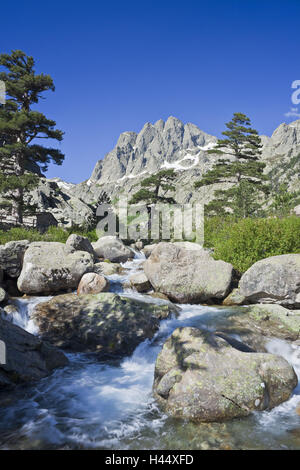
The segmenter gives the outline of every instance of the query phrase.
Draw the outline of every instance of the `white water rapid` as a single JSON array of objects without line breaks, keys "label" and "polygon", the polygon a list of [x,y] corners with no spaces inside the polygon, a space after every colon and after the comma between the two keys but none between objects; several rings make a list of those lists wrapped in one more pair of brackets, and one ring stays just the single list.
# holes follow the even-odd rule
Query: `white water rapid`
[{"label": "white water rapid", "polygon": [[[300,448],[300,416],[294,411],[300,401],[299,386],[290,400],[269,412],[255,413],[249,417],[226,423],[200,424],[177,422],[163,414],[157,407],[152,397],[152,389],[155,361],[165,339],[179,326],[199,326],[214,330],[220,321],[226,320],[227,309],[195,305],[181,305],[181,312],[178,318],[162,321],[159,331],[151,341],[145,341],[137,347],[132,356],[119,361],[99,362],[84,354],[69,354],[70,364],[65,368],[56,370],[52,375],[33,385],[24,386],[14,392],[13,398],[5,406],[0,408],[0,449],[80,449],[85,448],[112,449],[227,449],[271,449]],[[140,253],[134,260],[123,264],[125,274],[109,276],[112,291],[156,303],[165,301],[137,293],[128,288],[123,291],[122,284],[134,272],[139,270],[144,258]],[[19,299],[14,302],[18,309],[18,313],[13,314],[13,322],[35,334],[39,333],[29,316],[37,303],[45,301],[44,297],[29,299]],[[300,348],[279,340],[271,340],[268,346],[269,351],[284,356],[294,367],[300,378]]]}]

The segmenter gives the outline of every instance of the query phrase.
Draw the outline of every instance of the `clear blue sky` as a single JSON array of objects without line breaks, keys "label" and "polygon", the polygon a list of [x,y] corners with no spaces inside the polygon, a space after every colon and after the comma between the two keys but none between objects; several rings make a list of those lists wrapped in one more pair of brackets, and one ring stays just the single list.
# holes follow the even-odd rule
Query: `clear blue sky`
[{"label": "clear blue sky", "polygon": [[199,0],[111,1],[53,1],[49,2],[16,0],[12,2],[1,2],[0,52],[21,49],[36,59],[38,71],[48,73],[53,77],[56,87],[55,93],[48,92],[40,107],[66,133],[61,148],[66,155],[64,166],[50,166],[48,177],[59,176],[68,181],[79,182],[88,178],[97,160],[114,147],[120,133],[129,130],[139,131],[144,123],[173,115],[186,122],[193,122],[206,132],[219,136],[233,112],[240,111],[249,115],[260,133],[269,134],[282,122],[297,119],[284,117],[291,107],[291,82],[300,78],[300,0],[225,0],[203,1]]}]

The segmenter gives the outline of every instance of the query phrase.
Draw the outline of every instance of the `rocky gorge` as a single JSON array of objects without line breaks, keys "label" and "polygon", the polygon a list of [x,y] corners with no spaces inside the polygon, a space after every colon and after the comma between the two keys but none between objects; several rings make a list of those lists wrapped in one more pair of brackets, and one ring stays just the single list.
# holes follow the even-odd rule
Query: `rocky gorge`
[{"label": "rocky gorge", "polygon": [[[181,448],[283,448],[297,448],[299,444],[297,431],[299,398],[298,381],[300,370],[299,254],[290,254],[267,258],[256,263],[237,280],[232,264],[213,258],[212,253],[196,244],[188,242],[173,243],[167,242],[132,249],[115,237],[102,237],[93,245],[83,237],[72,233],[65,244],[54,242],[11,242],[0,247],[1,284],[4,291],[14,283],[18,296],[9,292],[1,302],[0,339],[6,344],[7,362],[0,365],[0,448],[51,448],[169,448],[171,438]],[[285,424],[278,435],[270,429],[262,439],[264,421],[279,419],[283,414]]]}]

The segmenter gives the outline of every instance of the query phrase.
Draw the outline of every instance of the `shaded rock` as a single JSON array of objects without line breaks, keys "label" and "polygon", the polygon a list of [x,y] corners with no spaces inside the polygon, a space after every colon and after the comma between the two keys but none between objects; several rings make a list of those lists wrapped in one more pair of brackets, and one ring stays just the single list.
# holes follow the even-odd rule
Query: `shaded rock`
[{"label": "shaded rock", "polygon": [[159,292],[152,292],[148,294],[150,296],[154,298],[157,298],[163,300],[169,301],[168,297],[166,295]]},{"label": "shaded rock", "polygon": [[121,272],[123,268],[122,267],[119,263],[104,262],[94,263],[93,271],[100,275],[109,276],[115,274],[117,274]]},{"label": "shaded rock", "polygon": [[131,286],[135,288],[138,292],[147,292],[150,288],[151,290],[151,285],[145,274],[141,272],[142,273],[137,273],[132,275],[129,279]]},{"label": "shaded rock", "polygon": [[134,255],[133,251],[124,245],[124,244],[121,240],[114,236],[104,236],[99,238],[97,242],[93,243],[93,248],[97,256],[101,258],[109,260],[116,263],[126,262],[129,259],[133,259]]},{"label": "shaded rock", "polygon": [[91,254],[83,251],[75,251],[71,253],[65,250],[64,244],[56,242],[37,242],[31,243],[25,254],[22,271],[18,280],[18,289],[27,294],[50,293],[77,288],[79,282],[84,273],[92,271],[93,265],[93,259]]},{"label": "shaded rock", "polygon": [[156,291],[160,292],[166,295],[173,301],[181,303],[198,303],[213,300],[223,299],[229,291],[232,279],[233,271],[232,265],[223,261],[216,261],[204,250],[188,250],[179,247],[172,243],[159,243],[145,263],[144,268],[145,274]]},{"label": "shaded rock", "polygon": [[7,293],[10,297],[17,297],[22,295],[22,294],[19,290],[17,284],[17,278],[13,278],[15,279],[9,279],[5,280],[4,285],[4,287]]},{"label": "shaded rock", "polygon": [[147,258],[149,257],[154,249],[158,244],[148,244],[150,245],[145,245],[142,250],[146,257]]},{"label": "shaded rock", "polygon": [[55,368],[65,366],[68,362],[66,356],[59,350],[27,332],[21,328],[5,320],[0,317],[0,340],[5,343],[5,364],[0,364],[0,389],[11,387],[19,383],[27,382],[40,379],[50,374]]},{"label": "shaded rock", "polygon": [[98,258],[93,248],[91,243],[88,239],[88,238],[75,234],[71,234],[68,238],[65,245],[67,250],[71,252],[78,251],[84,251],[90,253],[93,257],[94,259]]},{"label": "shaded rock", "polygon": [[82,276],[77,291],[78,296],[79,295],[84,294],[97,294],[101,292],[106,291],[109,289],[109,281],[104,277],[96,273],[87,273]]},{"label": "shaded rock", "polygon": [[246,303],[246,300],[244,296],[240,293],[239,289],[233,289],[233,290],[223,301],[223,305],[227,306],[238,305],[242,305]]},{"label": "shaded rock", "polygon": [[5,290],[1,287],[0,288],[0,304],[4,303],[7,299],[7,294]]},{"label": "shaded rock", "polygon": [[22,268],[24,254],[30,243],[28,240],[22,240],[18,241],[13,241],[9,242],[4,245],[0,245],[0,264],[1,268],[9,277],[16,278],[19,276]]},{"label": "shaded rock", "polygon": [[144,245],[142,241],[138,241],[136,242],[131,244],[130,247],[134,249],[135,250],[141,251],[143,249]]},{"label": "shaded rock", "polygon": [[253,411],[260,411],[272,408],[289,399],[298,381],[294,370],[285,359],[279,356],[263,353],[243,352],[243,344],[236,341],[234,347],[223,338],[209,332],[205,332],[195,328],[178,328],[165,343],[156,361],[154,385],[154,394],[162,408],[172,416],[207,422],[220,421],[249,415]]},{"label": "shaded rock", "polygon": [[142,241],[137,241],[135,244],[135,248],[138,250],[142,250],[144,246],[144,245]]},{"label": "shaded rock", "polygon": [[264,335],[291,340],[296,340],[300,338],[300,310],[294,310],[292,311],[279,305],[273,304],[268,305],[266,304],[257,304],[247,308],[247,315],[249,318],[249,322],[251,322],[252,328],[259,328]]},{"label": "shaded rock", "polygon": [[275,338],[281,340],[288,341],[300,345],[300,311],[287,309],[279,305],[273,304],[257,304],[241,308],[231,307],[226,315],[220,316],[214,324],[218,332],[240,338],[241,341],[257,351],[263,352],[267,352],[270,341]]},{"label": "shaded rock", "polygon": [[152,338],[159,327],[159,319],[166,318],[172,314],[172,308],[168,305],[155,305],[109,293],[93,294],[77,296],[73,294],[58,295],[47,302],[38,304],[33,313],[33,318],[38,325],[43,338],[64,349],[75,351],[97,352],[101,356],[122,356],[131,354],[139,343],[148,338]]},{"label": "shaded rock", "polygon": [[240,294],[245,297],[246,301],[250,303],[258,303],[279,304],[296,308],[300,308],[300,254],[289,254],[270,257],[257,262],[246,271],[242,277],[239,284]]}]

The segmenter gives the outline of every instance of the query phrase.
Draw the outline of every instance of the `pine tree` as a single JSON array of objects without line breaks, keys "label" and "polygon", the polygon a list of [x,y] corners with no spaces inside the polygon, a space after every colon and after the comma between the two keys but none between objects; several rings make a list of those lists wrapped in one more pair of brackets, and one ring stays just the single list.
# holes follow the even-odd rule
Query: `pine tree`
[{"label": "pine tree", "polygon": [[149,205],[159,203],[175,203],[174,197],[166,196],[164,195],[168,192],[175,192],[175,187],[172,183],[176,177],[176,174],[173,169],[165,169],[144,179],[141,183],[141,189],[131,197],[130,204],[136,204],[140,202],[144,202]]},{"label": "pine tree", "polygon": [[6,87],[7,99],[5,104],[0,104],[0,189],[1,197],[5,199],[4,206],[12,208],[19,224],[23,222],[23,213],[26,208],[24,201],[24,194],[38,184],[38,176],[26,170],[34,165],[42,171],[46,171],[49,163],[62,164],[64,156],[58,149],[45,147],[37,143],[37,139],[53,139],[61,142],[63,136],[63,132],[55,128],[56,122],[47,118],[44,114],[32,109],[32,106],[38,103],[42,93],[49,90],[54,91],[55,89],[52,78],[48,75],[36,73],[34,69],[35,63],[34,59],[18,49],[9,54],[0,54],[0,65],[7,70],[0,73],[0,79],[4,82]]},{"label": "pine tree", "polygon": [[269,214],[277,216],[282,217],[290,215],[292,209],[300,203],[300,191],[289,192],[288,188],[288,184],[284,183],[279,185],[275,185],[273,189],[271,194],[272,202],[269,208]]},{"label": "pine tree", "polygon": [[218,183],[235,183],[232,187],[226,190],[216,190],[214,194],[215,198],[206,207],[206,213],[209,215],[223,215],[227,213],[229,209],[239,217],[248,217],[257,213],[259,209],[259,205],[257,201],[259,193],[268,193],[268,188],[265,182],[267,178],[263,173],[265,165],[260,159],[262,146],[260,138],[257,131],[251,128],[251,121],[247,116],[241,113],[235,113],[232,120],[226,124],[227,130],[222,133],[227,138],[223,139],[219,139],[215,148],[208,151],[211,154],[224,154],[232,156],[233,159],[224,158],[219,160],[203,177],[201,180],[195,183],[196,188],[207,186]]}]

